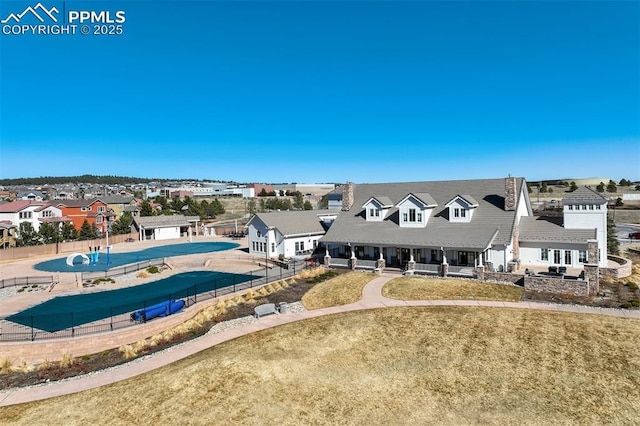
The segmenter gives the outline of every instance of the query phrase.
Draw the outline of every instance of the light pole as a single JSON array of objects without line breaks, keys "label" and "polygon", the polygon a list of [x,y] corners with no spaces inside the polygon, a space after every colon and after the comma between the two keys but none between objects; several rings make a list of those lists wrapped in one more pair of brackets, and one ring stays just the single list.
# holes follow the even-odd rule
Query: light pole
[{"label": "light pole", "polygon": [[265,252],[265,284],[268,283],[268,260],[269,240],[269,229],[268,227],[266,233],[265,237],[266,241]]}]

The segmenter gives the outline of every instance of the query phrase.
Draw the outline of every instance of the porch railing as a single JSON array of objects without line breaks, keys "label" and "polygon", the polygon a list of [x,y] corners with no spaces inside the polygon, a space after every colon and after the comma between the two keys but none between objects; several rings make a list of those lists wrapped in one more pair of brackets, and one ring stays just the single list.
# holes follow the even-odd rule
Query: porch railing
[{"label": "porch railing", "polygon": [[358,259],[356,263],[356,269],[376,269],[377,267],[377,261],[373,260],[362,260]]},{"label": "porch railing", "polygon": [[440,268],[441,266],[437,264],[432,264],[416,263],[415,266],[415,272],[418,273],[426,273],[439,274],[440,272]]},{"label": "porch railing", "polygon": [[474,276],[474,269],[473,267],[461,266],[451,266],[451,264],[448,268],[448,275],[468,276],[469,277]]},{"label": "porch railing", "polygon": [[349,267],[349,259],[337,258],[331,258],[329,267],[330,266],[343,267]]}]

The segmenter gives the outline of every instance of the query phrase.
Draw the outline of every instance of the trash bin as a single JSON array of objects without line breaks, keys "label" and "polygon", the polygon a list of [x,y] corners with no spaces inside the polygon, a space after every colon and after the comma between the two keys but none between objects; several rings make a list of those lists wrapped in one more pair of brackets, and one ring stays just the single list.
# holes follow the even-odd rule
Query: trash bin
[{"label": "trash bin", "polygon": [[280,302],[279,305],[279,312],[282,314],[287,313],[288,305],[288,303],[286,302]]}]

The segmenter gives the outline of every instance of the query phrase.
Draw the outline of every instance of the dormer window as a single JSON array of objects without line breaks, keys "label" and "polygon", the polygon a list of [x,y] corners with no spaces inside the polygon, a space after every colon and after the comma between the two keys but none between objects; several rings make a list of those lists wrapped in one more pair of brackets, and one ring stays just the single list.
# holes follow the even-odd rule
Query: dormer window
[{"label": "dormer window", "polygon": [[471,195],[458,195],[444,205],[449,208],[449,221],[454,222],[470,222],[472,218],[473,213],[479,204]]},{"label": "dormer window", "polygon": [[365,215],[367,221],[381,221],[385,218],[388,211],[394,205],[388,197],[371,197],[367,202],[363,204]]},{"label": "dormer window", "polygon": [[434,199],[427,193],[410,193],[397,203],[396,207],[398,208],[401,227],[425,227],[433,210],[437,205]]}]

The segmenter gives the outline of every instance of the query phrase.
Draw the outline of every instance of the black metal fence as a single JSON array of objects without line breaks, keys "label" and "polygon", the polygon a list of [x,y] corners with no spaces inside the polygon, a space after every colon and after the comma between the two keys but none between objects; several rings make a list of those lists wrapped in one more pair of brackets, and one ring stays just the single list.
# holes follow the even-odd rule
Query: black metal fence
[{"label": "black metal fence", "polygon": [[56,276],[28,276],[26,277],[21,277],[11,278],[0,280],[0,288],[19,286],[32,285],[50,285],[56,282]]},{"label": "black metal fence", "polygon": [[186,308],[197,303],[241,291],[257,287],[273,282],[292,277],[304,267],[304,262],[288,264],[288,269],[281,266],[274,266],[267,272],[264,268],[240,275],[236,274],[208,282],[202,282],[176,292],[171,292],[137,303],[123,303],[116,306],[94,306],[88,311],[38,315],[20,315],[20,313],[0,318],[0,341],[29,341],[76,337],[108,332],[138,325],[140,323],[132,321],[130,313],[169,300],[184,300]]}]

